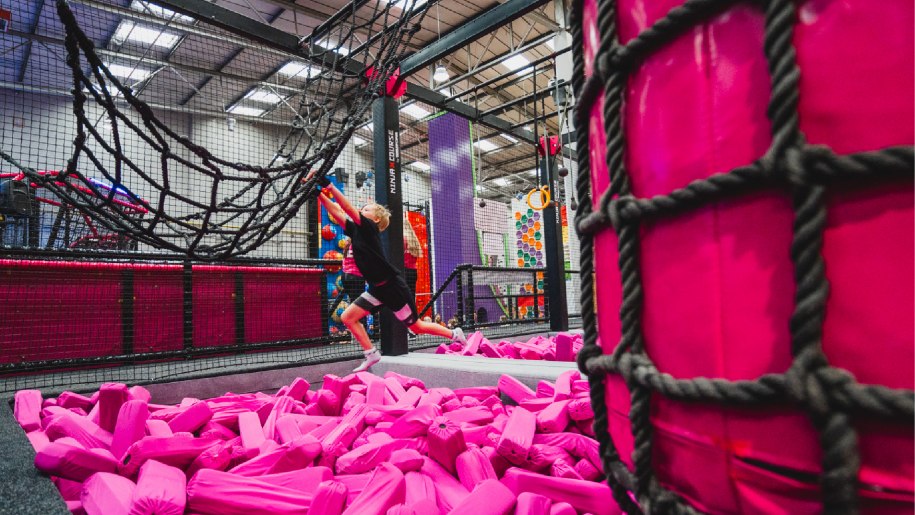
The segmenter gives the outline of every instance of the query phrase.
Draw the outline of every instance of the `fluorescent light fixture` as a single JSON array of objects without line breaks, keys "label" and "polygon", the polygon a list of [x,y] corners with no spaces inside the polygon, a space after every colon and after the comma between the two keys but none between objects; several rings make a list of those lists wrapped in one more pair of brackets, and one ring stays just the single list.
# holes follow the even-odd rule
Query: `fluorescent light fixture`
[{"label": "fluorescent light fixture", "polygon": [[411,7],[415,10],[418,9],[427,3],[427,0],[398,0],[391,2],[388,0],[384,0],[386,1],[394,6],[402,9],[406,7]]},{"label": "fluorescent light fixture", "polygon": [[450,87],[445,87],[447,88],[442,88],[438,90],[438,92],[447,98],[447,97],[451,97],[453,93]]},{"label": "fluorescent light fixture", "polygon": [[355,146],[359,147],[364,145],[367,144],[367,140],[363,138],[357,136],[353,136],[353,141]]},{"label": "fluorescent light fixture", "polygon": [[246,116],[255,116],[255,117],[263,115],[266,111],[263,109],[237,105],[230,107],[227,112],[234,114]]},{"label": "fluorescent light fixture", "polygon": [[506,134],[502,134],[502,137],[507,140],[513,144],[519,143],[517,142],[519,141],[515,138],[511,136]]},{"label": "fluorescent light fixture", "polygon": [[303,75],[308,78],[313,77],[319,73],[314,67],[294,61],[290,61],[281,67],[278,71],[279,74],[290,77],[295,77]]},{"label": "fluorescent light fixture", "polygon": [[516,72],[516,75],[521,75],[527,72],[526,68],[530,66],[530,61],[522,55],[516,54],[504,60],[501,64],[508,68],[510,70]]},{"label": "fluorescent light fixture", "polygon": [[433,76],[433,79],[438,82],[442,82],[448,80],[450,76],[445,66],[441,64],[436,66]]},{"label": "fluorescent light fixture", "polygon": [[489,152],[498,149],[498,146],[488,140],[479,140],[473,144],[484,152]]},{"label": "fluorescent light fixture", "polygon": [[284,100],[284,98],[270,90],[266,88],[255,88],[248,92],[244,97],[245,99],[257,102],[272,104],[277,104]]},{"label": "fluorescent light fixture", "polygon": [[415,161],[407,165],[418,170],[426,172],[427,171],[431,170],[431,166],[423,162],[419,161]]},{"label": "fluorescent light fixture", "polygon": [[523,173],[525,173],[532,176],[536,176],[538,171],[537,169],[532,169],[525,172]]},{"label": "fluorescent light fixture", "polygon": [[107,66],[112,75],[119,78],[138,82],[146,79],[150,76],[152,72],[146,69],[127,65],[113,64],[108,64]]},{"label": "fluorescent light fixture", "polygon": [[350,52],[348,48],[330,40],[330,39],[325,38],[316,42],[317,45],[328,50],[334,51],[339,54],[343,56],[347,56]]},{"label": "fluorescent light fixture", "polygon": [[143,44],[172,49],[178,42],[181,37],[179,34],[168,32],[154,28],[137,24],[129,20],[121,21],[112,37],[112,41],[118,44],[127,42]]},{"label": "fluorescent light fixture", "polygon": [[133,0],[131,3],[130,8],[137,11],[147,13],[171,21],[176,21],[187,24],[194,22],[194,18],[190,16],[179,14],[173,11],[148,2],[143,0]]},{"label": "fluorescent light fixture", "polygon": [[431,113],[415,104],[410,104],[403,107],[399,110],[409,116],[415,119],[421,119],[426,117],[430,115]]},{"label": "fluorescent light fixture", "polygon": [[493,181],[497,186],[504,187],[508,185],[509,183],[510,182],[506,179],[501,177],[493,180]]}]

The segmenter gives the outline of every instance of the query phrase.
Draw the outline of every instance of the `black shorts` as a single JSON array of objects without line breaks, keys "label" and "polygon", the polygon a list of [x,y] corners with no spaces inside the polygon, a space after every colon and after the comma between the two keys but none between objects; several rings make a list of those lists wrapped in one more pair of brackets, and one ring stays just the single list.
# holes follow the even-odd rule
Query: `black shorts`
[{"label": "black shorts", "polygon": [[414,299],[402,276],[398,275],[381,285],[369,285],[368,290],[357,299],[354,304],[367,311],[373,312],[382,306],[388,307],[402,323],[408,326],[412,325],[419,319]]}]

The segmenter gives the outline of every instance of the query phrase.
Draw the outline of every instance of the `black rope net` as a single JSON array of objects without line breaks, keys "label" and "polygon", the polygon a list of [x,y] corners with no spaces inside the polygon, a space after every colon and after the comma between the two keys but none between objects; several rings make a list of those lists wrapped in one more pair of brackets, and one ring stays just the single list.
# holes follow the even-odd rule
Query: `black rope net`
[{"label": "black rope net", "polygon": [[[66,64],[72,72],[73,112],[77,121],[73,152],[64,169],[50,174],[21,164],[5,152],[3,159],[18,168],[35,188],[43,188],[120,239],[146,243],[157,249],[181,253],[196,259],[223,259],[249,253],[280,232],[314,193],[314,182],[328,173],[356,128],[370,116],[371,103],[395,77],[401,60],[425,15],[424,3],[411,0],[394,8],[395,2],[351,2],[300,42],[300,52],[295,57],[303,61],[304,85],[295,90],[259,92],[282,100],[278,108],[295,111],[287,132],[270,162],[257,164],[233,162],[189,138],[140,97],[146,78],[140,81],[125,79],[123,70],[114,70],[112,51],[96,46],[97,37],[88,36],[67,0],[57,0],[57,11],[65,31]],[[182,16],[150,4],[141,4],[155,14],[169,13],[169,23]],[[178,186],[179,177],[193,176],[193,192]],[[158,156],[153,162],[135,157],[139,145],[145,154]],[[310,171],[316,171],[315,180],[303,181]],[[196,20],[181,30],[188,30],[204,22]],[[89,113],[102,111],[101,119]]]},{"label": "black rope net", "polygon": [[[761,4],[765,12],[764,51],[772,81],[768,115],[771,122],[772,144],[765,155],[751,164],[695,182],[667,194],[650,198],[634,198],[625,166],[622,121],[623,94],[628,75],[652,52],[686,31],[716,15],[737,2],[724,0],[688,0],[623,46],[618,39],[616,2],[610,0],[598,1],[597,22],[601,37],[592,75],[586,78],[583,53],[582,0],[575,0],[571,13],[574,58],[573,85],[577,97],[577,149],[589,148],[589,116],[598,97],[603,95],[609,187],[601,196],[598,209],[592,209],[589,152],[578,151],[579,174],[577,187],[579,202],[576,225],[581,242],[582,309],[586,343],[579,355],[579,369],[589,377],[595,425],[607,478],[617,504],[628,513],[694,513],[698,512],[674,492],[662,487],[652,469],[652,426],[649,419],[650,397],[656,393],[675,400],[738,406],[754,406],[791,403],[806,412],[818,432],[823,455],[819,479],[824,512],[856,513],[860,462],[854,418],[889,420],[911,426],[915,409],[912,391],[858,383],[848,371],[831,366],[820,344],[828,286],[821,251],[826,220],[825,193],[827,185],[855,179],[911,181],[913,174],[913,146],[904,146],[838,156],[827,147],[807,145],[798,125],[798,68],[792,41],[797,12],[792,0],[770,0]],[[659,371],[645,349],[642,332],[642,282],[639,262],[640,222],[669,217],[764,188],[777,188],[791,195],[795,215],[790,253],[795,269],[795,308],[790,322],[792,365],[784,374],[768,374],[752,381],[732,381],[716,378],[679,379]],[[621,338],[613,353],[605,355],[599,347],[594,297],[594,235],[607,228],[617,232],[622,289]],[[631,396],[631,429],[634,440],[632,472],[622,461],[608,429],[605,383],[608,373],[622,376]],[[681,471],[687,475],[704,471]]]}]

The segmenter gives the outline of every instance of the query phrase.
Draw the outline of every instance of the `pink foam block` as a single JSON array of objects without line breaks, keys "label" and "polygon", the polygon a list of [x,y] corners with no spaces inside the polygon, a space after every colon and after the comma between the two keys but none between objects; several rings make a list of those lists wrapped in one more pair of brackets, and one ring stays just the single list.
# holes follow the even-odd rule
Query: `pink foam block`
[{"label": "pink foam block", "polygon": [[289,442],[303,435],[303,433],[296,421],[292,416],[286,415],[276,420],[275,430],[276,440],[281,444]]},{"label": "pink foam block", "polygon": [[133,482],[126,478],[113,473],[99,472],[90,477],[83,485],[80,497],[80,502],[87,515],[127,515],[131,507],[131,503],[136,486]]},{"label": "pink foam block", "polygon": [[492,464],[492,468],[496,471],[496,475],[502,477],[511,465],[506,458],[497,452],[495,447],[482,447],[483,452]]},{"label": "pink foam block", "polygon": [[530,411],[518,406],[511,413],[496,447],[497,451],[510,462],[516,464],[522,464],[527,458],[529,449],[534,442],[534,435],[536,431],[536,418]]},{"label": "pink foam block", "polygon": [[371,406],[380,406],[384,404],[386,389],[386,384],[382,381],[377,379],[367,384],[366,397],[366,403]]},{"label": "pink foam block", "polygon": [[439,344],[435,352],[437,354],[448,354],[451,352],[449,348],[449,345],[443,344]]},{"label": "pink foam block", "polygon": [[554,402],[536,414],[537,429],[541,432],[550,433],[563,432],[569,423],[569,415],[568,413],[569,403],[568,399],[563,401]]},{"label": "pink foam block", "polygon": [[571,390],[573,394],[584,393],[590,392],[590,386],[587,380],[572,380]]},{"label": "pink foam block", "polygon": [[536,348],[524,347],[519,348],[519,353],[521,358],[527,360],[544,360],[544,350]]},{"label": "pink foam block", "polygon": [[173,433],[165,420],[157,420],[149,419],[146,423],[146,429],[148,436],[161,437],[167,437],[172,435]]},{"label": "pink foam block", "polygon": [[470,396],[466,396],[461,399],[461,405],[464,407],[475,407],[481,405],[481,401],[473,397]]},{"label": "pink foam block", "polygon": [[387,510],[385,515],[413,515],[413,510],[404,504],[398,504],[391,507]]},{"label": "pink foam block", "polygon": [[443,403],[441,406],[443,412],[449,412],[454,410],[459,409],[463,406],[459,399],[453,398]]},{"label": "pink foam block", "polygon": [[462,351],[463,347],[462,343],[456,342],[452,342],[452,343],[448,345],[448,350],[452,353],[459,353]]},{"label": "pink foam block", "polygon": [[471,492],[475,486],[488,479],[499,479],[491,463],[485,454],[477,447],[472,447],[457,456],[455,463],[457,473],[462,485]]},{"label": "pink foam block", "polygon": [[383,463],[375,469],[364,489],[346,508],[343,515],[383,515],[392,506],[403,503],[405,499],[405,482],[403,473],[395,467],[387,463]]},{"label": "pink foam block", "polygon": [[483,513],[495,515],[501,515],[510,513],[516,502],[516,495],[509,489],[498,481],[492,478],[481,483],[467,496],[448,513],[458,515],[473,513]]},{"label": "pink foam block", "polygon": [[559,333],[553,337],[553,341],[555,344],[555,357],[556,361],[574,361],[575,358],[572,347],[572,340],[571,336],[565,333]]},{"label": "pink foam block", "polygon": [[523,492],[517,496],[517,499],[515,515],[550,515],[550,511],[552,502],[548,497],[538,494],[530,492]]},{"label": "pink foam block", "polygon": [[537,397],[536,396],[535,392],[525,385],[513,377],[505,374],[503,374],[498,381],[498,387],[500,392],[504,395],[510,398],[519,404],[523,401]]},{"label": "pink foam block", "polygon": [[430,394],[437,394],[441,398],[441,402],[446,402],[452,399],[457,398],[453,390],[449,388],[445,387],[437,387],[435,388],[430,388],[429,391]]},{"label": "pink foam block", "polygon": [[386,432],[394,438],[406,438],[425,435],[432,420],[441,415],[441,411],[438,406],[432,405],[422,405],[407,412],[397,418]]},{"label": "pink foam block", "polygon": [[75,407],[81,408],[87,411],[91,409],[94,403],[90,398],[80,394],[68,391],[63,391],[57,398],[57,405],[63,408],[67,408],[67,409]]},{"label": "pink foam block", "polygon": [[311,506],[307,515],[338,515],[342,512],[348,496],[348,491],[347,487],[344,483],[333,480],[328,480],[321,483],[317,489]]},{"label": "pink foam block", "polygon": [[190,433],[177,433],[169,437],[154,437],[148,436],[136,442],[129,447],[119,465],[119,472],[123,475],[130,477],[134,476],[145,462],[150,459],[154,459],[166,464],[185,469],[202,452],[217,442],[209,439],[195,438]]},{"label": "pink foam block", "polygon": [[466,425],[462,427],[462,431],[466,444],[473,444],[478,446],[493,445],[493,441],[498,439],[498,431],[491,425],[476,426]]},{"label": "pink foam block", "polygon": [[437,503],[440,509],[444,512],[449,512],[463,500],[470,492],[448,471],[434,460],[425,458],[420,472],[430,478],[435,486],[437,497]]},{"label": "pink foam block", "polygon": [[389,460],[393,451],[400,449],[415,449],[417,443],[411,440],[397,439],[398,440],[371,442],[354,449],[337,458],[336,463],[336,471],[340,474],[355,474],[367,472],[372,470],[381,463]]},{"label": "pink foam block", "polygon": [[121,405],[128,400],[129,394],[127,386],[121,383],[104,383],[99,390],[98,411],[98,425],[103,429],[110,432],[114,430]]},{"label": "pink foam block", "polygon": [[356,392],[351,392],[344,403],[341,409],[341,413],[345,415],[351,411],[356,407],[366,403],[366,397],[362,393]]},{"label": "pink foam block", "polygon": [[263,431],[265,438],[275,440],[277,439],[275,432],[276,422],[278,418],[292,412],[296,403],[291,397],[285,396],[277,398],[277,399],[263,424]]},{"label": "pink foam block", "polygon": [[62,498],[67,501],[76,500],[74,501],[79,501],[83,484],[80,482],[70,480],[57,477],[53,477],[52,482],[57,488]]},{"label": "pink foam block", "polygon": [[338,415],[341,402],[338,396],[333,391],[322,389],[317,392],[315,398],[315,402],[323,414],[333,416]]},{"label": "pink foam block", "polygon": [[37,430],[29,433],[26,436],[35,451],[38,452],[51,442],[50,441],[45,432],[41,430]]},{"label": "pink foam block", "polygon": [[304,400],[310,388],[309,382],[301,377],[297,377],[289,386],[285,393],[285,395],[295,400],[300,401]]},{"label": "pink foam block", "polygon": [[288,488],[281,487],[252,478],[203,468],[189,482],[187,488],[188,509],[192,513],[230,515],[250,515],[256,513],[270,513],[280,515],[307,515],[313,496]]},{"label": "pink foam block", "polygon": [[443,414],[447,419],[457,424],[461,424],[465,423],[478,425],[491,423],[494,419],[492,411],[484,406],[478,406],[467,408],[459,408]]},{"label": "pink foam block", "polygon": [[390,462],[404,473],[420,470],[423,462],[423,456],[413,448],[396,449],[391,453]]},{"label": "pink foam block", "polygon": [[307,494],[315,494],[320,484],[333,479],[333,473],[329,468],[320,466],[310,466],[312,467],[302,468],[280,473],[262,475],[257,477],[258,480],[272,484],[276,486],[288,488]]},{"label": "pink foam block", "polygon": [[519,405],[532,412],[538,412],[544,409],[552,404],[553,400],[549,398],[537,398],[535,397],[521,402]]},{"label": "pink foam block", "polygon": [[232,457],[233,444],[228,441],[218,441],[210,447],[201,452],[188,467],[186,473],[187,477],[191,477],[199,470],[204,468],[224,471],[229,467]]},{"label": "pink foam block", "polygon": [[574,421],[575,426],[581,433],[590,437],[595,438],[595,434],[593,426],[594,419],[592,418],[587,419]]},{"label": "pink foam block", "polygon": [[485,356],[491,358],[501,358],[505,357],[505,355],[496,344],[488,341],[485,341],[480,343],[480,353]]},{"label": "pink foam block", "polygon": [[15,393],[14,398],[14,415],[16,420],[26,433],[39,429],[41,427],[40,416],[43,402],[40,390],[20,390]]},{"label": "pink foam block", "polygon": [[199,437],[223,440],[229,440],[234,438],[238,435],[230,429],[223,425],[218,423],[214,423],[212,420],[199,429]]},{"label": "pink foam block", "polygon": [[112,457],[90,451],[81,447],[60,442],[52,442],[36,453],[34,462],[37,469],[46,474],[74,481],[81,482],[97,472],[115,472],[117,468],[117,461]]},{"label": "pink foam block", "polygon": [[134,515],[183,515],[186,504],[186,476],[182,470],[168,466],[154,460],[149,460],[141,467],[129,514]]},{"label": "pink foam block", "polygon": [[312,463],[321,452],[321,443],[311,435],[304,435],[295,440],[267,452],[263,452],[255,457],[230,469],[229,472],[238,475],[252,477],[269,473],[278,473],[305,467]]},{"label": "pink foam block", "polygon": [[573,420],[578,421],[588,420],[594,418],[594,413],[589,399],[575,399],[570,402],[568,408],[569,417]]},{"label": "pink foam block", "polygon": [[128,389],[128,400],[139,400],[148,403],[151,401],[151,393],[144,387],[139,385],[135,385]]},{"label": "pink foam block", "polygon": [[116,458],[121,459],[129,447],[135,442],[146,436],[146,424],[149,417],[148,405],[146,401],[140,400],[129,400],[121,406],[117,421],[112,438],[110,449],[112,453]]},{"label": "pink foam block", "polygon": [[183,432],[194,432],[201,427],[212,418],[212,411],[206,402],[198,401],[192,404],[181,413],[176,416],[169,421],[169,426],[174,433]]},{"label": "pink foam block", "polygon": [[342,417],[340,423],[321,440],[321,444],[325,453],[336,452],[338,456],[350,446],[355,439],[362,431],[364,427],[364,419],[369,410],[367,406],[363,405],[354,409]]},{"label": "pink foam block", "polygon": [[574,466],[577,473],[584,479],[590,481],[594,481],[601,477],[601,472],[587,459],[580,459]]},{"label": "pink foam block", "polygon": [[425,386],[423,382],[419,379],[402,375],[392,371],[389,371],[384,374],[384,379],[391,378],[395,378],[399,382],[400,382],[404,389],[408,390],[413,387],[417,387],[422,390],[425,390]]},{"label": "pink foam block", "polygon": [[598,515],[613,515],[621,513],[612,496],[610,489],[606,484],[587,481],[546,476],[517,468],[510,468],[500,481],[517,495],[525,492],[530,492],[544,495],[556,502],[567,502],[580,512],[588,512]]},{"label": "pink foam block", "polygon": [[565,433],[545,434],[538,434],[534,436],[534,444],[543,444],[562,448],[571,454],[579,458],[587,458],[593,466],[603,473],[597,440],[593,439],[583,435],[566,432]]},{"label": "pink foam block", "polygon": [[550,508],[549,515],[577,515],[577,511],[575,509],[571,504],[564,502],[553,502]]},{"label": "pink foam block", "polygon": [[425,392],[422,388],[415,386],[411,386],[401,398],[398,403],[401,406],[408,408],[412,408],[416,406],[421,398]]},{"label": "pink foam block", "polygon": [[252,456],[256,454],[265,441],[265,438],[259,417],[256,413],[248,411],[248,412],[239,413],[238,418],[239,434],[241,438],[242,445]]},{"label": "pink foam block", "polygon": [[53,441],[63,437],[71,437],[78,441],[80,445],[86,448],[100,448],[109,449],[112,442],[112,436],[110,432],[104,430],[87,418],[71,413],[67,413],[55,417],[53,421],[49,424],[46,430],[49,439]]},{"label": "pink foam block", "polygon": [[[435,504],[437,497],[436,488],[432,478],[425,474],[411,471],[405,473],[405,504],[412,505],[425,499],[431,500]],[[436,514],[439,510],[436,506]]]},{"label": "pink foam block", "polygon": [[481,387],[474,387],[458,388],[454,390],[454,394],[459,398],[461,398],[469,396],[481,401],[491,396],[498,396],[498,389],[493,386],[483,386]]},{"label": "pink foam block", "polygon": [[521,357],[518,350],[511,342],[505,341],[498,344],[498,348],[503,354],[504,358],[517,359]]},{"label": "pink foam block", "polygon": [[438,507],[434,500],[428,499],[423,499],[408,505],[413,512],[414,515],[441,515],[441,511]]},{"label": "pink foam block", "polygon": [[560,374],[557,378],[555,386],[554,400],[558,401],[568,399],[572,397],[572,383],[580,378],[580,373],[576,370],[569,370]]},{"label": "pink foam block", "polygon": [[472,334],[466,339],[466,343],[463,348],[461,353],[466,356],[472,356],[478,353],[480,345],[484,340],[484,336],[481,332],[477,331]]},{"label": "pink foam block", "polygon": [[540,380],[537,384],[535,391],[537,397],[548,397],[553,398],[555,391],[555,385],[551,382],[544,380]]},{"label": "pink foam block", "polygon": [[406,391],[400,382],[395,378],[385,378],[383,380],[385,384],[389,394],[394,398],[395,403],[398,403],[402,397],[406,394]]},{"label": "pink foam block", "polygon": [[553,462],[550,466],[550,475],[554,477],[568,478],[571,479],[583,480],[583,477],[578,472],[574,465],[565,460],[560,459]]},{"label": "pink foam block", "polygon": [[467,449],[460,427],[458,425],[447,418],[443,417],[437,417],[429,424],[427,436],[429,445],[429,457],[433,459],[443,466],[453,475],[456,473],[455,461],[458,455]]}]

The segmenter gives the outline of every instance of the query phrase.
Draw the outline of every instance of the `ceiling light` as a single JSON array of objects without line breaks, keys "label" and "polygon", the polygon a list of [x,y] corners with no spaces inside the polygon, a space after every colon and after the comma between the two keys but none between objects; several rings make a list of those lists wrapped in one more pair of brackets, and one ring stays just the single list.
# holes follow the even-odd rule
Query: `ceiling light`
[{"label": "ceiling light", "polygon": [[433,79],[437,82],[443,82],[449,79],[450,75],[447,70],[445,66],[441,64],[436,66],[433,76]]},{"label": "ceiling light", "polygon": [[117,64],[108,64],[107,67],[111,74],[119,78],[138,82],[146,79],[150,76],[152,72],[146,69]]},{"label": "ceiling light", "polygon": [[421,119],[426,117],[430,115],[430,112],[420,107],[415,104],[410,104],[403,107],[399,110],[409,116],[415,119]]},{"label": "ceiling light", "polygon": [[538,171],[537,169],[532,169],[525,172],[523,173],[525,173],[532,176],[536,176]]},{"label": "ceiling light", "polygon": [[498,146],[491,142],[487,140],[479,140],[473,144],[484,152],[489,152],[498,149]]},{"label": "ceiling light", "polygon": [[317,45],[327,50],[333,51],[343,56],[347,56],[350,52],[348,48],[344,47],[338,43],[334,42],[329,39],[325,38],[316,42]]},{"label": "ceiling light", "polygon": [[290,61],[281,67],[277,72],[282,75],[290,77],[296,77],[302,75],[308,78],[313,77],[319,73],[318,70],[311,66],[293,61]]},{"label": "ceiling light", "polygon": [[450,87],[445,87],[447,88],[442,88],[438,90],[438,92],[447,98],[452,96],[452,91]]},{"label": "ceiling light", "polygon": [[412,7],[414,10],[418,9],[426,4],[428,0],[398,0],[391,2],[388,0],[384,0],[386,1],[394,6],[402,9],[408,6]]},{"label": "ceiling light", "polygon": [[263,109],[250,107],[238,105],[235,105],[228,109],[227,112],[234,114],[246,116],[253,116],[255,117],[263,115],[266,111]]},{"label": "ceiling light", "polygon": [[493,181],[497,186],[504,187],[508,185],[509,183],[510,182],[506,179],[501,177],[493,180]]},{"label": "ceiling light", "polygon": [[514,144],[518,143],[518,139],[506,134],[502,134],[502,137],[507,140],[513,144]]},{"label": "ceiling light", "polygon": [[530,66],[530,62],[523,55],[517,54],[506,59],[501,63],[510,70],[516,72],[516,75],[521,75],[527,72],[526,68]]},{"label": "ceiling light", "polygon": [[418,170],[423,171],[427,171],[431,170],[431,166],[423,162],[419,161],[415,161],[407,165]]},{"label": "ceiling light", "polygon": [[277,104],[284,100],[284,98],[270,90],[265,88],[255,88],[247,93],[244,98],[252,101],[273,104]]},{"label": "ceiling light", "polygon": [[145,12],[170,21],[176,21],[187,24],[194,22],[194,18],[190,16],[179,14],[173,11],[148,2],[144,0],[133,0],[131,3],[130,8],[137,11]]},{"label": "ceiling light", "polygon": [[164,31],[154,28],[140,25],[128,20],[123,20],[118,26],[115,33],[112,37],[112,41],[117,44],[128,42],[146,44],[170,49],[177,45],[181,35]]}]

